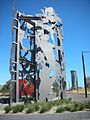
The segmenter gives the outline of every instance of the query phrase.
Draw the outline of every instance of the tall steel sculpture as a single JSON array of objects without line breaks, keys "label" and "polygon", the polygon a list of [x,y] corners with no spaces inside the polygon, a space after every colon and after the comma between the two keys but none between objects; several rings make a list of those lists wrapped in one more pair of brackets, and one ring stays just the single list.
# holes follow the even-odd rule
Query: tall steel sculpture
[{"label": "tall steel sculpture", "polygon": [[[11,82],[10,93],[11,98],[11,102],[13,101],[18,102],[21,100],[22,96],[30,97],[32,96],[35,100],[48,98],[51,99],[56,96],[60,96],[61,94],[61,98],[65,96],[66,84],[65,69],[64,58],[64,54],[62,45],[63,41],[62,26],[62,22],[61,18],[57,15],[52,7],[47,7],[49,8],[45,8],[42,10],[42,14],[37,14],[36,16],[28,15],[22,14],[24,13],[17,12],[13,20],[12,31],[12,42],[11,53],[10,64]],[[32,89],[34,90],[29,91],[27,90],[32,87],[30,86],[33,85]],[[29,86],[29,88],[25,89],[25,86]],[[27,91],[30,93],[30,96],[26,93]]]}]

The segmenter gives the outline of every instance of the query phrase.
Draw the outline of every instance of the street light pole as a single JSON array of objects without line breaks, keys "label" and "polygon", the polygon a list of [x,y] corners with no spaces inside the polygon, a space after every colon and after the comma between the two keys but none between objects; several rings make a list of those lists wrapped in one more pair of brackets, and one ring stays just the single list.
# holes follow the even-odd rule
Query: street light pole
[{"label": "street light pole", "polygon": [[84,81],[85,92],[85,96],[87,99],[87,89],[86,76],[85,69],[84,56],[82,51],[82,59],[83,69]]}]

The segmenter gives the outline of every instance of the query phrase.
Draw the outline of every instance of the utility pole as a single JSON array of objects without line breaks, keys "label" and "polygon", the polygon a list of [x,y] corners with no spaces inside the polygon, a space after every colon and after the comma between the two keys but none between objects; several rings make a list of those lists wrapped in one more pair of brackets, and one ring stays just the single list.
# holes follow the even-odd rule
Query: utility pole
[{"label": "utility pole", "polygon": [[82,51],[82,59],[83,69],[84,81],[85,92],[85,96],[87,99],[87,89],[86,76],[85,69],[84,56]]}]

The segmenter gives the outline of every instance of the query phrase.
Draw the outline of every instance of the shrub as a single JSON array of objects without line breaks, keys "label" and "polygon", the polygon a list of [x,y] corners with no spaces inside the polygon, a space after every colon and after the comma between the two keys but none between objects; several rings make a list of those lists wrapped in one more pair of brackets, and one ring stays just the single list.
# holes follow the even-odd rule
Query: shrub
[{"label": "shrub", "polygon": [[46,103],[42,103],[41,106],[40,113],[43,113],[50,110],[51,109],[51,105],[48,101],[48,103],[44,102]]},{"label": "shrub", "polygon": [[79,111],[78,108],[74,107],[73,105],[70,109],[70,112],[74,112]]},{"label": "shrub", "polygon": [[22,112],[24,108],[24,105],[15,105],[17,106],[13,106],[13,113],[15,113]]},{"label": "shrub", "polygon": [[57,106],[62,105],[62,100],[57,100],[53,101],[53,106]]},{"label": "shrub", "polygon": [[79,104],[79,111],[82,111],[85,107],[85,105],[83,104]]},{"label": "shrub", "polygon": [[62,103],[63,100],[58,100],[60,99],[48,102],[49,104],[50,102],[51,106],[58,106],[63,104],[63,101]]},{"label": "shrub", "polygon": [[71,111],[71,110],[73,106],[70,104],[69,104],[65,106],[65,110],[67,111]]},{"label": "shrub", "polygon": [[71,112],[82,111],[85,107],[83,106],[85,105],[78,102],[74,102],[73,101],[72,106],[70,110]]},{"label": "shrub", "polygon": [[68,104],[72,102],[72,101],[68,99],[67,99],[60,100],[60,103],[63,104]]},{"label": "shrub", "polygon": [[38,103],[37,102],[34,106],[35,111],[39,111],[40,107]]},{"label": "shrub", "polygon": [[64,101],[67,105],[68,104],[72,103],[72,99],[70,98]]},{"label": "shrub", "polygon": [[30,105],[26,111],[26,113],[33,113],[35,110],[34,105]]},{"label": "shrub", "polygon": [[9,113],[11,111],[11,107],[9,105],[4,108],[5,112],[5,113]]},{"label": "shrub", "polygon": [[53,101],[53,106],[57,106],[65,104],[67,104],[71,103],[71,100],[67,99],[68,100],[62,99],[64,100],[57,100]]},{"label": "shrub", "polygon": [[90,110],[90,101],[85,103],[85,107]]},{"label": "shrub", "polygon": [[47,105],[49,109],[50,110],[53,106],[52,102],[51,101],[47,103]]},{"label": "shrub", "polygon": [[59,113],[66,111],[74,112],[77,111],[81,111],[85,108],[84,105],[78,102],[72,102],[68,104],[63,104],[62,106],[57,108],[56,112]]},{"label": "shrub", "polygon": [[61,113],[65,111],[65,107],[61,106],[56,109],[56,113]]}]

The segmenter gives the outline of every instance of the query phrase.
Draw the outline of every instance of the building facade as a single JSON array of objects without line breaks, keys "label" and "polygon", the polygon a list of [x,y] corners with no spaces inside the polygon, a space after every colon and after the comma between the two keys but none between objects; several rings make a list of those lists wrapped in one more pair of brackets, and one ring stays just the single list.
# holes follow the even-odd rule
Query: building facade
[{"label": "building facade", "polygon": [[71,89],[74,90],[74,89],[77,90],[78,88],[78,81],[77,72],[73,70],[70,71],[71,75],[71,86],[72,84]]}]

